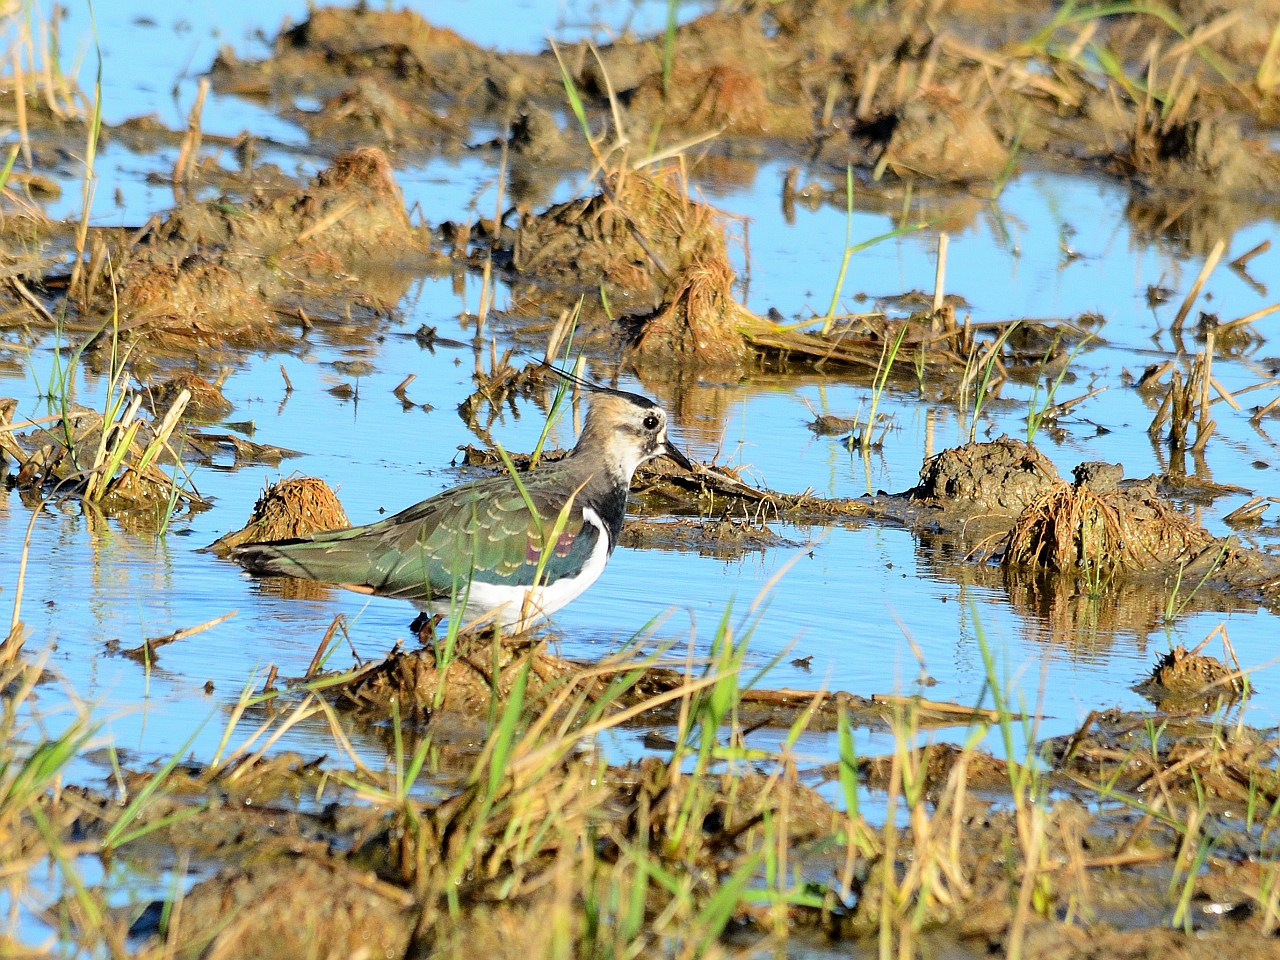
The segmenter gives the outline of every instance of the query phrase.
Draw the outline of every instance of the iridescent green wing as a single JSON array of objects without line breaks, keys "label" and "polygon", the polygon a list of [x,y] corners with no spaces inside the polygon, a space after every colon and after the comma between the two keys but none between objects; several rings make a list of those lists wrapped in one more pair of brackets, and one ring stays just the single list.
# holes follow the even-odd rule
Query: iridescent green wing
[{"label": "iridescent green wing", "polygon": [[[508,586],[532,586],[544,551],[544,535],[549,541],[563,500],[563,485],[546,476],[527,490],[539,516],[535,521],[522,494],[508,476],[462,486],[370,526],[318,534],[309,542],[280,547],[282,553],[303,568],[307,577],[368,589],[378,594],[417,600],[439,599],[464,595],[469,580]],[[577,573],[587,564],[602,534],[594,524],[584,522],[580,506],[569,509],[565,528],[546,551],[539,583],[546,585]]]}]

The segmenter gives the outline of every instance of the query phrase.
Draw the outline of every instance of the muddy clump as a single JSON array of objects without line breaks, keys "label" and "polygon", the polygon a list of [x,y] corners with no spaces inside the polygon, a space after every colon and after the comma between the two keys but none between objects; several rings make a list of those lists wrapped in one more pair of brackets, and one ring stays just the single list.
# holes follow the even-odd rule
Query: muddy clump
[{"label": "muddy clump", "polygon": [[649,359],[692,361],[713,365],[740,363],[750,354],[741,329],[755,318],[732,297],[735,275],[728,258],[723,217],[716,209],[692,199],[684,182],[673,171],[659,174],[620,171],[603,175],[597,195],[556,205],[541,213],[522,218],[509,243],[501,236],[508,266],[518,275],[558,286],[603,285],[633,331],[633,353],[639,363]]},{"label": "muddy clump", "polygon": [[[924,564],[960,580],[991,575],[990,584],[1003,583],[1015,605],[1034,613],[1035,621],[1046,625],[1046,635],[1075,645],[1074,625],[1092,623],[1088,636],[1105,620],[1145,637],[1140,625],[1147,622],[1152,630],[1167,620],[1169,591],[1191,610],[1225,610],[1280,607],[1280,558],[1230,539],[1216,538],[1165,496],[1188,496],[1173,476],[1153,477],[1143,481],[1123,481],[1123,465],[1089,461],[1074,468],[1074,484],[1061,481],[1053,464],[1032,447],[1006,437],[991,443],[971,444],[947,450],[925,462],[919,485],[901,494],[871,497],[868,516],[896,518],[916,531]],[[998,559],[1000,572],[985,567]]]},{"label": "muddy clump", "polygon": [[155,415],[163,417],[185,390],[189,395],[189,400],[184,412],[188,419],[205,422],[219,421],[233,411],[234,407],[224,396],[219,386],[194,373],[182,373],[168,379],[149,390],[151,404]]},{"label": "muddy clump", "polygon": [[1009,152],[981,114],[959,104],[929,98],[909,102],[895,120],[893,131],[882,159],[901,176],[919,175],[937,180],[960,183],[996,179],[1009,163]]},{"label": "muddy clump", "polygon": [[699,132],[717,130],[734,134],[762,135],[776,128],[795,127],[798,121],[808,124],[808,117],[779,116],[768,100],[762,79],[744,71],[740,64],[718,64],[697,69],[682,65],[673,70],[664,92],[663,73],[659,71],[646,77],[629,93],[627,118],[651,129],[660,122],[673,128]]},{"label": "muddy clump", "polygon": [[696,361],[704,365],[736,365],[746,360],[750,351],[741,331],[741,321],[750,318],[749,312],[734,300],[731,291],[734,275],[724,259],[695,257],[679,272],[665,294],[663,307],[644,322],[638,341],[634,344],[633,355],[637,364],[648,362],[668,363],[673,358],[683,361]]},{"label": "muddy clump", "polygon": [[399,713],[408,720],[420,722],[437,711],[478,716],[486,715],[494,698],[507,699],[527,662],[529,671],[525,683],[526,696],[534,701],[551,689],[561,687],[580,668],[541,649],[528,650],[528,644],[494,642],[487,636],[461,635],[456,650],[445,653],[443,637],[422,651],[397,651],[339,686],[338,691],[349,709],[378,718],[390,716],[393,702],[399,705]]},{"label": "muddy clump", "polygon": [[353,8],[325,7],[311,10],[307,20],[279,35],[270,61],[242,62],[228,48],[221,51],[211,71],[215,89],[226,92],[288,95],[315,94],[317,85],[330,96],[353,77],[375,75],[406,91],[439,99],[440,104],[455,104],[476,97],[478,104],[495,95],[505,98],[520,96],[531,86],[532,75],[544,76],[547,83],[558,80],[553,64],[540,64],[537,58],[500,55],[477,46],[450,29],[433,26],[413,11],[374,10],[363,4]]},{"label": "muddy clump", "polygon": [[[491,715],[496,705],[508,702],[518,684],[530,708],[542,710],[550,703],[560,712],[572,691],[574,701],[607,713],[626,708],[636,709],[652,698],[657,701],[637,716],[647,725],[679,723],[680,701],[669,696],[691,680],[685,671],[638,661],[620,654],[615,660],[590,665],[560,657],[548,651],[540,637],[527,633],[495,642],[491,633],[459,633],[453,642],[437,633],[438,618],[419,618],[426,646],[417,650],[394,649],[388,656],[342,679],[332,688],[339,706],[363,722],[382,723],[395,713],[413,724],[439,723],[465,729]],[[737,704],[737,720],[748,729],[786,728],[802,719],[810,731],[835,731],[842,713],[852,725],[884,728],[897,713],[910,708],[921,727],[950,727],[993,718],[991,713],[955,703],[894,695],[859,696],[842,691],[817,696],[811,691],[782,688],[741,690]],[[654,749],[670,748],[675,744],[658,736]],[[699,667],[695,676],[705,676],[706,667]]]},{"label": "muddy clump", "polygon": [[995,441],[971,444],[946,450],[926,461],[920,472],[920,484],[902,494],[907,499],[929,502],[944,509],[1010,517],[1018,515],[1061,480],[1053,463],[1035,447],[1005,436]]},{"label": "muddy clump", "polygon": [[1238,121],[1225,117],[1206,116],[1162,129],[1136,141],[1128,161],[1144,180],[1165,190],[1181,188],[1211,195],[1263,195],[1269,193],[1280,176],[1280,158],[1263,143],[1243,136]]},{"label": "muddy clump", "polygon": [[417,914],[412,908],[413,897],[339,860],[325,861],[308,858],[282,858],[276,861],[224,872],[193,887],[183,900],[178,932],[185,947],[177,955],[185,958],[216,957],[260,958],[267,960],[330,958],[403,956],[410,943]]},{"label": "muddy clump", "polygon": [[[319,314],[332,309],[332,299],[358,299],[356,280],[345,271],[364,265],[429,262],[429,239],[411,225],[387,156],[377,149],[361,149],[339,157],[304,190],[253,196],[239,203],[226,198],[207,202],[181,204],[141,239],[121,266],[119,301],[125,329],[149,333],[149,343],[221,344],[225,342],[257,345],[286,338],[278,329],[277,314],[287,312],[297,316],[304,302]],[[373,314],[389,312],[391,307],[376,301],[370,304]]]},{"label": "muddy clump", "polygon": [[463,132],[446,117],[401,96],[374,77],[359,77],[349,89],[329,99],[316,112],[300,112],[299,118],[311,138],[352,145],[367,144],[371,138],[395,146],[426,144],[444,147],[456,141]]},{"label": "muddy clump", "polygon": [[1220,698],[1233,700],[1245,691],[1240,672],[1231,670],[1218,659],[1192,651],[1178,645],[1158,659],[1149,676],[1132,688],[1164,710],[1207,709]]},{"label": "muddy clump", "polygon": [[337,496],[325,482],[317,478],[303,476],[285,479],[267,487],[256,502],[246,527],[225,535],[208,547],[218,556],[228,556],[233,548],[244,544],[303,538],[319,532],[347,528],[352,526]]},{"label": "muddy clump", "polygon": [[[753,8],[728,13],[715,10],[676,28],[673,39],[669,74],[664,65],[664,44],[655,44],[643,38],[622,37],[600,51],[604,71],[626,108],[625,120],[628,129],[646,137],[659,130],[674,135],[715,133],[746,136],[806,137],[812,129],[812,105],[808,94],[799,81],[802,75],[786,37],[770,37],[761,12]],[[593,94],[607,94],[601,66],[588,57],[579,73],[584,87]]]}]

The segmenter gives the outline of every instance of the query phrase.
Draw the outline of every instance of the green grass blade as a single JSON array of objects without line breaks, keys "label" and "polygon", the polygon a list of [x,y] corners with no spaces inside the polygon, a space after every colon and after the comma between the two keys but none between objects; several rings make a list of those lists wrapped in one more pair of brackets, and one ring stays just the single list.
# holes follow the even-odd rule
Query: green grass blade
[{"label": "green grass blade", "polygon": [[488,784],[488,793],[490,797],[495,796],[505,774],[510,755],[516,726],[522,712],[526,688],[531,666],[531,660],[526,659],[515,680],[498,728],[490,761]]},{"label": "green grass blade", "polygon": [[838,708],[838,776],[849,818],[856,818],[859,814],[857,783],[858,763],[852,733],[845,706],[841,704]]},{"label": "green grass blade", "polygon": [[174,753],[132,800],[116,822],[103,838],[101,844],[102,850],[110,850],[119,845],[128,827],[143,811],[152,798],[163,785],[212,717],[211,713],[191,735],[179,750]]}]

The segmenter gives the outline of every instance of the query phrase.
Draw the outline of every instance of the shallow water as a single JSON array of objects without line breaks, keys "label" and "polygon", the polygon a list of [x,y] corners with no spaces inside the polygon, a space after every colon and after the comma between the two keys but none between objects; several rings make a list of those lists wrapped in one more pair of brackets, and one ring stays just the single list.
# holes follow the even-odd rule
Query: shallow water
[{"label": "shallow water", "polygon": [[[413,279],[385,338],[357,347],[331,342],[318,329],[302,356],[257,356],[232,372],[224,388],[237,421],[254,421],[254,439],[304,452],[278,469],[200,470],[195,481],[215,508],[175,524],[165,537],[139,536],[68,501],[46,508],[34,525],[23,608],[35,648],[50,645],[50,662],[67,682],[41,688],[38,708],[54,728],[74,697],[93,703],[116,744],[143,762],[189,746],[198,758],[213,755],[229,708],[251,673],[275,664],[283,676],[300,675],[336,613],[349,616],[356,653],[375,658],[409,635],[409,606],[334,590],[317,600],[289,600],[198,549],[243,523],[263,485],[295,471],[321,477],[337,488],[353,523],[369,522],[459,482],[451,463],[459,445],[477,440],[453,410],[471,388],[471,349],[422,350],[409,335],[423,323],[464,341],[475,333],[458,315],[477,309],[479,279]],[[1192,646],[1223,621],[1246,667],[1274,657],[1275,619],[1265,612],[1199,613],[1155,633],[1131,624],[1069,631],[1014,606],[1002,588],[967,585],[903,529],[868,525],[852,529],[778,529],[797,544],[727,561],[685,553],[620,549],[595,587],[554,619],[560,653],[597,659],[665,612],[658,636],[709,639],[728,605],[741,619],[771,577],[796,560],[770,593],[750,648],[757,664],[789,649],[768,685],[874,693],[920,690],[932,699],[977,702],[986,682],[978,641],[981,631],[1030,705],[1042,697],[1045,735],[1072,730],[1091,709],[1145,705],[1130,689],[1169,642]],[[1202,260],[1137,236],[1125,218],[1128,188],[1096,178],[1027,170],[1010,182],[997,203],[976,202],[973,221],[952,232],[947,289],[968,299],[972,321],[1105,315],[1099,342],[1080,352],[1058,400],[1107,387],[1073,413],[1061,438],[1037,438],[1064,474],[1083,460],[1122,461],[1130,478],[1163,469],[1145,433],[1153,412],[1120,378],[1170,354],[1165,328]],[[694,457],[739,464],[774,489],[842,496],[911,487],[925,454],[968,439],[969,428],[954,405],[927,404],[908,384],[891,388],[880,407],[896,424],[883,450],[863,458],[805,428],[812,410],[850,416],[867,403],[868,388],[830,373],[697,384],[675,418],[677,438]],[[284,16],[302,17],[303,4],[185,5],[153,28],[133,23],[152,7],[140,1],[99,11],[108,120],[157,110],[169,126],[181,127],[198,72],[223,41],[252,54],[255,26],[272,33]],[[702,186],[723,210],[750,218],[748,306],[802,316],[825,311],[839,268],[846,228],[844,208],[798,209],[788,224],[780,199],[785,162],[765,162],[748,185],[710,181]],[[595,16],[587,5],[529,4],[518,17],[491,16],[491,4],[472,1],[423,8],[428,17],[485,44],[534,50],[549,23],[568,36]],[[842,302],[932,289],[938,233],[923,231],[861,252],[852,262]],[[469,203],[488,210],[496,171],[485,154],[397,170],[409,206],[419,203],[430,222],[465,217]],[[1274,388],[1251,395],[1243,413],[1219,405],[1206,461],[1214,479],[1272,495],[1276,442],[1248,424],[1249,408],[1280,393]],[[171,167],[172,154],[138,155],[114,145],[105,151],[93,222],[135,225],[173,204],[170,190],[145,183],[146,173]],[[263,156],[306,174],[317,167],[301,132],[258,105],[215,95],[205,113],[205,129],[230,136],[246,128],[277,141]],[[1225,265],[1211,277],[1200,305],[1229,320],[1270,302]],[[46,342],[22,358],[22,374],[0,373],[0,394],[20,397],[20,414],[42,415],[35,385],[46,382],[54,354]],[[234,610],[237,616],[210,631],[164,648],[151,671],[104,651],[109,639],[128,647]],[[9,598],[31,510],[12,492],[0,497],[0,566]],[[981,415],[977,437],[1024,436],[1029,387],[1010,385]],[[1215,361],[1215,373],[1229,391],[1266,379],[1274,366],[1265,343],[1244,359]],[[532,448],[543,421],[535,405],[494,425],[493,434],[510,451]],[[343,381],[332,361],[359,358],[375,364],[354,401],[339,401],[325,391]],[[1280,712],[1280,686],[1262,673],[1247,719],[1269,726]],[[325,725],[296,729],[278,745],[315,755],[333,746]],[[857,210],[851,227],[854,242],[893,229],[891,217]],[[1224,262],[1278,231],[1266,220],[1233,235]],[[1243,502],[1244,495],[1221,498],[1202,518],[1215,533],[1225,532],[1219,518]],[[1280,276],[1279,245],[1249,265],[1258,280]],[[50,214],[69,215],[79,208],[78,186],[71,179]],[[638,753],[640,734],[623,731],[606,744],[621,757]],[[405,411],[390,391],[412,373],[408,396],[435,409]],[[1167,285],[1176,295],[1153,313],[1146,301],[1147,284]],[[933,686],[916,687],[921,670],[902,631],[918,642]],[[179,41],[131,46],[141,30],[172,34]],[[640,14],[660,23],[665,4],[644,3]],[[77,399],[92,404],[102,385],[88,382]],[[566,421],[551,436],[559,446],[573,441]],[[622,383],[671,398],[662,384]],[[813,736],[806,747],[830,751],[826,737]],[[565,181],[556,198],[573,194],[581,181]],[[373,741],[357,744],[372,756],[384,749]],[[812,655],[807,672],[787,661]],[[84,31],[73,16],[63,37]],[[286,396],[280,363],[296,389]]]}]

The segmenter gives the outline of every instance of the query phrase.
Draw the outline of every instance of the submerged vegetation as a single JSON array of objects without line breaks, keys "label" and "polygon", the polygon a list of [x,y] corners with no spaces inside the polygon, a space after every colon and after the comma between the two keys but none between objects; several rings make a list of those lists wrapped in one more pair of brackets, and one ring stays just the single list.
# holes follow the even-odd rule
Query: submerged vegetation
[{"label": "submerged vegetation", "polygon": [[[1241,663],[1223,622],[1190,651],[1178,630],[1193,613],[1278,612],[1280,567],[1262,517],[1277,498],[1251,495],[1218,536],[1200,509],[1245,490],[1212,480],[1205,458],[1230,444],[1218,424],[1229,409],[1263,432],[1280,398],[1245,412],[1236,398],[1280,383],[1256,325],[1280,305],[1224,320],[1207,311],[1219,263],[1264,298],[1270,278],[1248,272],[1270,240],[1237,255],[1231,233],[1280,209],[1274,127],[1280,117],[1280,10],[1273,4],[835,2],[729,2],[690,18],[670,0],[661,33],[557,45],[540,54],[491,52],[409,10],[313,8],[252,61],[225,47],[200,81],[184,130],[145,117],[104,124],[101,55],[91,93],[64,70],[59,8],[8,4],[0,108],[11,141],[0,178],[0,373],[34,381],[39,411],[0,397],[0,457],[24,527],[0,669],[0,954],[29,957],[724,957],[827,952],[870,957],[1272,957],[1280,950],[1280,741],[1249,712],[1263,665]],[[552,627],[512,635],[461,623],[469,586],[460,584],[450,618],[421,616],[385,656],[362,658],[357,616],[329,610],[329,587],[284,579],[256,585],[258,601],[316,605],[330,626],[305,636],[273,608],[274,627],[311,658],[295,677],[246,650],[238,697],[212,699],[210,715],[177,751],[117,743],[87,690],[57,699],[59,633],[39,636],[23,621],[33,530],[60,510],[85,518],[88,535],[151,546],[215,505],[225,474],[300,454],[262,442],[221,387],[266,354],[325,364],[327,397],[356,411],[381,344],[393,338],[474,356],[457,418],[481,445],[457,447],[459,475],[520,472],[564,455],[549,444],[580,417],[580,382],[546,377],[547,361],[612,382],[632,375],[716,453],[685,472],[652,460],[635,474],[624,546],[724,558],[790,550],[744,615],[731,604],[675,640],[666,615],[601,656],[564,655]],[[1147,301],[1178,306],[1132,374],[1122,371],[1160,472],[1133,480],[1119,463],[1085,461],[1064,481],[1047,444],[1083,444],[1079,411],[1108,387],[1077,378],[1083,362],[1116,347],[1101,315],[973,321],[951,241],[981,219],[1017,253],[998,203],[1021,165],[1102,175],[1127,186],[1134,234],[1204,258],[1196,277],[1151,283]],[[958,586],[978,694],[968,702],[927,698],[929,656],[899,622],[920,672],[910,693],[774,685],[792,651],[753,646],[775,585],[820,548],[818,532],[873,524],[906,530],[928,575]],[[864,405],[847,417],[812,410],[811,431],[862,461],[867,497],[772,490],[723,447],[729,385],[753,378],[774,385],[856,383]],[[1152,710],[1090,710],[1072,732],[1045,736],[1043,694],[986,634],[976,590],[991,589],[1053,646],[1165,632],[1148,676],[1129,678]],[[781,216],[830,204],[845,214],[832,296],[759,315],[748,306],[750,222],[711,205],[699,187],[753,178],[760,155],[782,160]],[[208,564],[242,543],[299,537],[350,525],[336,491],[316,476],[268,480],[246,524],[209,544]],[[173,206],[122,228],[91,217],[103,146],[115,140],[164,157]],[[251,97],[307,133],[309,175],[288,175],[251,131],[232,139],[203,130],[208,97]],[[433,157],[491,159],[495,177],[462,211],[408,209],[398,174]],[[933,292],[847,296],[868,250],[928,230]],[[917,398],[929,419],[918,485],[899,493],[872,492],[872,463],[902,430],[899,397]],[[234,612],[127,647],[96,619],[93,657],[124,657],[141,668],[144,712],[170,653]],[[465,342],[405,326],[404,305],[436,277],[453,280]],[[177,576],[139,588],[118,563],[101,567],[143,617],[155,594],[188,590]],[[530,454],[508,454],[491,431],[532,411],[540,429]],[[83,205],[74,221],[50,222],[41,203],[74,179]],[[377,455],[443,470],[456,450],[409,451],[388,443]],[[397,416],[431,414],[407,375],[392,391]],[[863,208],[888,215],[890,230],[860,240],[853,225]],[[934,411],[954,416],[959,446],[934,450]],[[568,507],[539,539],[538,578],[568,519]],[[1219,375],[1238,360],[1254,381],[1230,391]],[[1062,221],[1060,270],[1080,258]],[[993,432],[1015,410],[1026,442]],[[283,362],[281,413],[296,389]],[[853,618],[839,655],[863,642]]]}]

